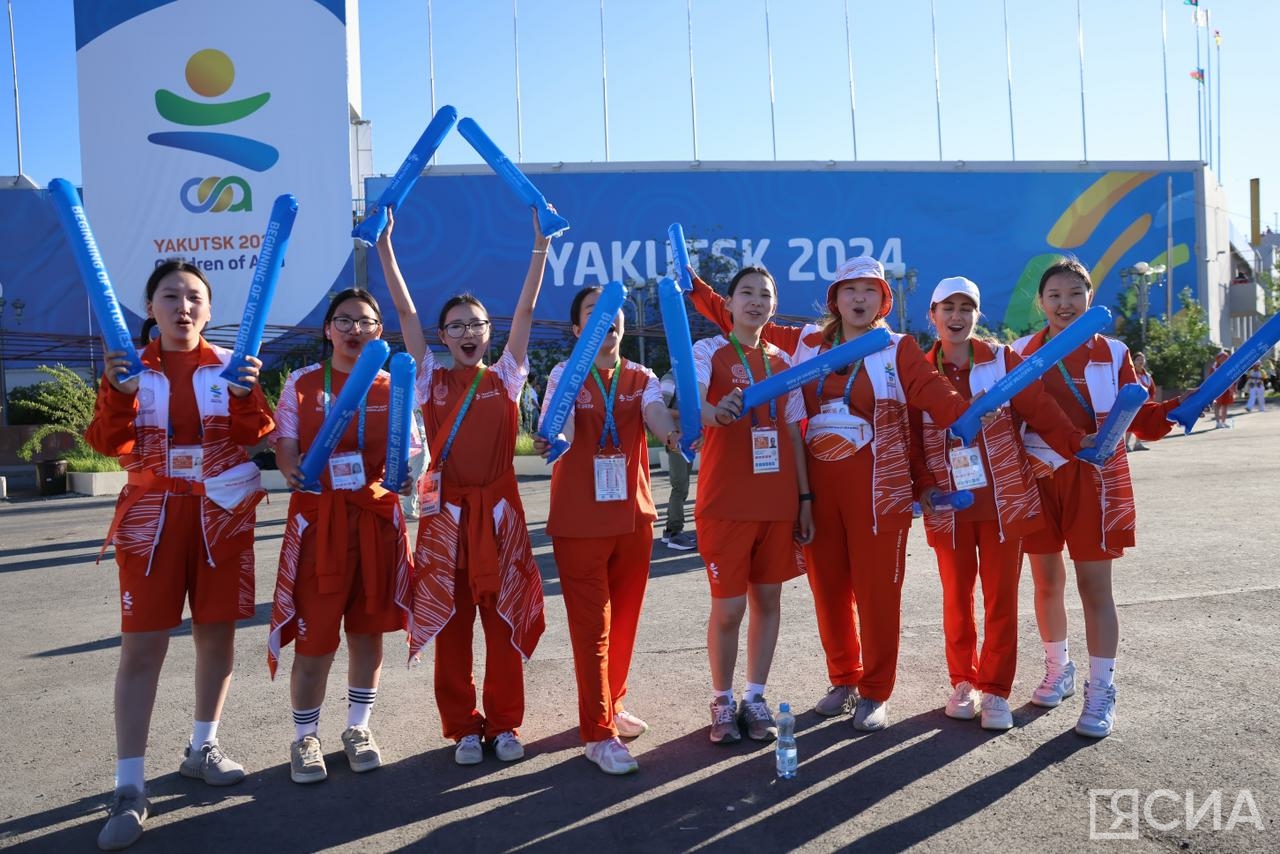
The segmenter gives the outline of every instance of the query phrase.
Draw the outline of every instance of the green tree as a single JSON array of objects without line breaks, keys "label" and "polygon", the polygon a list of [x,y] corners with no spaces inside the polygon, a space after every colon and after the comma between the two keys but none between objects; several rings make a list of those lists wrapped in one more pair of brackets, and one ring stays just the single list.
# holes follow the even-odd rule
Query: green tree
[{"label": "green tree", "polygon": [[50,376],[50,380],[33,386],[34,392],[26,402],[28,408],[39,415],[43,423],[18,451],[19,456],[28,461],[42,449],[44,438],[61,433],[72,436],[76,451],[68,456],[78,460],[97,464],[96,470],[118,469],[118,464],[96,453],[83,439],[93,417],[96,398],[96,388],[71,369],[61,364],[51,366],[40,365],[38,370]]},{"label": "green tree", "polygon": [[1218,348],[1210,340],[1210,329],[1204,309],[1193,297],[1190,288],[1186,288],[1178,295],[1181,308],[1172,318],[1148,318],[1145,335],[1136,314],[1137,298],[1134,288],[1130,288],[1118,296],[1116,308],[1118,318],[1117,335],[1133,352],[1145,352],[1148,369],[1157,385],[1167,388],[1190,388],[1199,384],[1203,377],[1204,368]]}]

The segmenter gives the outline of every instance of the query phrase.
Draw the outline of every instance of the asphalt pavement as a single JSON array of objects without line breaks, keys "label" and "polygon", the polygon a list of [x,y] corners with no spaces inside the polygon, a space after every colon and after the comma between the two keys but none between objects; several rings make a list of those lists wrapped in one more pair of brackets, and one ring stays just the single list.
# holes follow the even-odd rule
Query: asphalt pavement
[{"label": "asphalt pavement", "polygon": [[[238,663],[220,731],[222,746],[250,772],[243,784],[218,790],[176,774],[191,721],[193,657],[189,622],[174,632],[152,722],[147,772],[153,815],[135,851],[522,851],[826,850],[885,851],[1280,851],[1280,733],[1275,711],[1280,694],[1277,482],[1280,477],[1280,411],[1236,416],[1234,428],[1169,438],[1131,457],[1138,507],[1138,546],[1114,565],[1121,624],[1116,733],[1100,742],[1073,734],[1080,693],[1053,711],[1026,702],[1043,672],[1027,571],[1021,589],[1019,670],[1011,699],[1015,728],[998,735],[942,715],[948,692],[936,563],[917,522],[909,538],[899,673],[887,731],[866,734],[808,711],[827,686],[811,598],[804,578],[785,585],[781,635],[767,694],[771,702],[790,701],[798,713],[800,768],[795,780],[776,780],[771,748],[750,743],[720,747],[707,742],[709,680],[705,649],[708,585],[697,553],[670,551],[657,542],[626,706],[652,726],[630,745],[642,769],[631,777],[607,777],[581,755],[567,626],[549,540],[543,535],[549,480],[524,477],[521,489],[545,585],[548,629],[526,671],[525,760],[507,765],[488,754],[480,766],[458,767],[442,734],[432,692],[431,648],[420,666],[406,667],[402,636],[386,638],[387,659],[372,723],[386,765],[360,776],[347,768],[338,737],[345,723],[345,654],[339,651],[320,725],[331,777],[320,785],[298,786],[288,779],[288,745],[293,736],[286,675],[272,683],[266,670],[266,633],[288,495],[276,492],[259,510],[256,619],[238,628]],[[110,799],[114,754],[112,688],[118,656],[118,590],[113,560],[94,565],[114,501],[68,497],[0,502],[0,642],[4,698],[0,711],[0,847],[37,851],[92,851]],[[1088,666],[1078,596],[1068,584],[1071,653],[1083,678]],[[656,500],[666,502],[665,475],[655,475]]]}]

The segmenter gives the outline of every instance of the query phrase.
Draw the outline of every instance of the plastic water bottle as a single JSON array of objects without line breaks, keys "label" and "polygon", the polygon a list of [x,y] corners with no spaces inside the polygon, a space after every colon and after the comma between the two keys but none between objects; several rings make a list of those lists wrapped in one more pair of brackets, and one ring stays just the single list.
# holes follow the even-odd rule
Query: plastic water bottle
[{"label": "plastic water bottle", "polygon": [[789,704],[784,702],[779,705],[779,713],[775,720],[778,732],[775,748],[777,778],[782,779],[791,779],[796,776],[798,764],[798,752],[795,734],[795,719],[791,712]]},{"label": "plastic water bottle", "polygon": [[936,493],[933,499],[933,507],[937,513],[955,512],[967,509],[973,505],[975,498],[970,490],[959,490],[952,492],[944,492]]}]

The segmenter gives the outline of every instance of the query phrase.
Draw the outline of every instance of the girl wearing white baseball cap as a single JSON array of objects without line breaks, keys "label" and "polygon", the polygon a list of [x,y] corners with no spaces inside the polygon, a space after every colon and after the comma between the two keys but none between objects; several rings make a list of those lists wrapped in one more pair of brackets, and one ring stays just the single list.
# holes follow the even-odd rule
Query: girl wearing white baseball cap
[{"label": "girl wearing white baseball cap", "polygon": [[[954,440],[926,414],[913,420],[921,435],[930,478],[920,485],[927,539],[936,552],[943,593],[943,616],[946,657],[953,691],[944,711],[949,717],[968,721],[981,715],[981,726],[989,730],[1009,730],[1013,723],[1008,701],[1016,668],[1018,588],[1022,558],[1022,536],[1043,525],[1038,489],[1020,434],[1021,423],[1029,424],[1060,454],[1070,457],[1083,445],[1086,433],[1071,422],[1038,380],[1018,394],[984,426],[972,448]],[[939,337],[926,356],[966,400],[983,393],[1023,360],[1009,348],[977,336],[974,330],[981,311],[978,285],[961,276],[940,280],[932,295],[929,314]],[[971,507],[956,511],[936,509],[933,503],[940,493],[968,489],[975,499]],[[984,611],[984,640],[979,652],[974,609],[974,590],[981,579]]]}]

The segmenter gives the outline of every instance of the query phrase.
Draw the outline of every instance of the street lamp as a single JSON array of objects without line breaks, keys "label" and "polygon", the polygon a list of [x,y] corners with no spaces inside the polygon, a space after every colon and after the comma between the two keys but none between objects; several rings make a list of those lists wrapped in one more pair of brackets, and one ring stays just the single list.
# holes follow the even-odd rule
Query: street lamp
[{"label": "street lamp", "polygon": [[6,306],[12,306],[16,318],[20,325],[25,302],[20,298],[9,302],[3,297],[4,289],[0,283],[0,427],[9,426],[8,405],[8,393],[6,377],[5,354],[4,315]]},{"label": "street lamp", "polygon": [[898,332],[903,333],[908,332],[907,315],[907,295],[916,291],[918,279],[918,271],[914,268],[906,268],[902,263],[893,263],[885,265],[886,274],[891,282],[894,293],[894,299],[898,316]]},{"label": "street lamp", "polygon": [[636,321],[636,332],[639,360],[640,364],[647,366],[645,337],[642,331],[647,321],[647,315],[646,306],[655,289],[655,282],[645,282],[629,288],[626,299],[634,306]]},{"label": "street lamp", "polygon": [[1146,347],[1147,327],[1147,320],[1150,307],[1150,290],[1153,285],[1161,280],[1167,269],[1164,265],[1151,265],[1141,260],[1133,266],[1121,270],[1119,274],[1126,289],[1131,286],[1136,290],[1142,337],[1142,346]]}]

